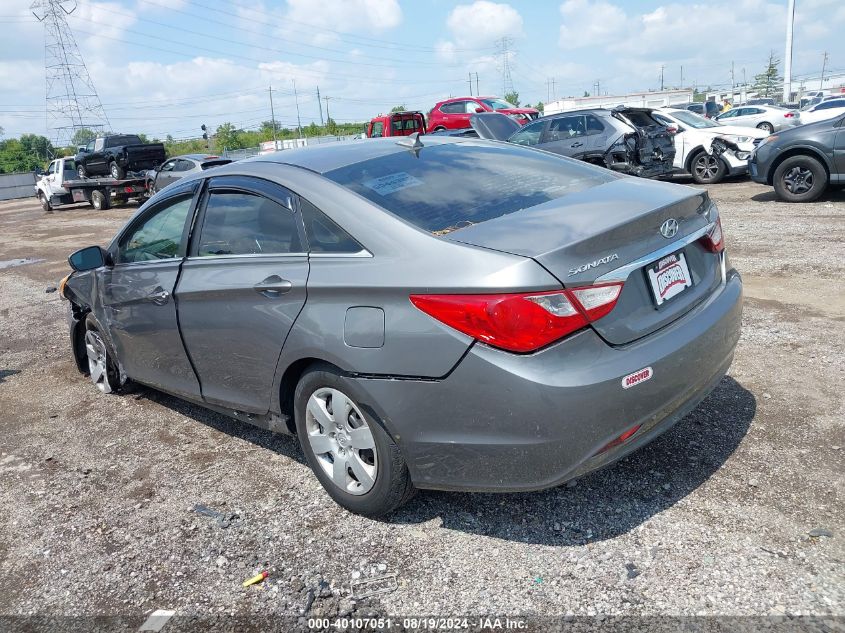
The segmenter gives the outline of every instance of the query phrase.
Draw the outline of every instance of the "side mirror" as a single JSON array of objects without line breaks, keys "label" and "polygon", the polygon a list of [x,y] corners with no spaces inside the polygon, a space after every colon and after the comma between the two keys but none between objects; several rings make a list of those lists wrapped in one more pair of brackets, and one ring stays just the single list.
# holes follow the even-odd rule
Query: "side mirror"
[{"label": "side mirror", "polygon": [[82,153],[87,153],[87,147],[85,146],[79,146],[77,149],[77,153],[84,154]]},{"label": "side mirror", "polygon": [[484,113],[485,111],[485,109],[481,107],[476,107],[475,112],[478,113]]},{"label": "side mirror", "polygon": [[90,246],[79,250],[75,252],[68,257],[68,262],[73,270],[79,272],[91,270],[105,266],[110,259],[109,255],[105,250],[98,246]]}]

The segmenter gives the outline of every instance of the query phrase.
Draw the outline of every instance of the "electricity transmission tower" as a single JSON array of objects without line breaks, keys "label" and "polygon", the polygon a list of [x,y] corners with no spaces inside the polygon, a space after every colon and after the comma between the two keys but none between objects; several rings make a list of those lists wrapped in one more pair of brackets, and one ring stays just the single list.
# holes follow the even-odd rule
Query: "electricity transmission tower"
[{"label": "electricity transmission tower", "polygon": [[513,82],[512,81],[510,67],[510,48],[513,43],[513,39],[506,37],[502,37],[500,41],[497,43],[498,51],[501,61],[501,69],[503,81],[503,96],[508,94],[514,92]]},{"label": "electricity transmission tower", "polygon": [[84,128],[102,132],[110,129],[110,124],[89,74],[66,18],[77,8],[75,0],[35,0],[30,7],[33,14],[45,27],[46,122],[47,130],[55,147],[69,146],[77,131]]}]

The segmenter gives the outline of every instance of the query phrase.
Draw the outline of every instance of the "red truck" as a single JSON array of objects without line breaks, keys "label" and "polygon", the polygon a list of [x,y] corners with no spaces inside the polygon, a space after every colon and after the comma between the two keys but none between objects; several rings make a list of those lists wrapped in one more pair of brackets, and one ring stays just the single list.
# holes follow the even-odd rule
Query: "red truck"
[{"label": "red truck", "polygon": [[396,112],[385,115],[381,114],[371,120],[367,126],[366,135],[369,138],[376,138],[392,136],[406,136],[418,132],[424,135],[426,126],[424,116],[421,112],[415,111],[403,111],[401,112]]}]

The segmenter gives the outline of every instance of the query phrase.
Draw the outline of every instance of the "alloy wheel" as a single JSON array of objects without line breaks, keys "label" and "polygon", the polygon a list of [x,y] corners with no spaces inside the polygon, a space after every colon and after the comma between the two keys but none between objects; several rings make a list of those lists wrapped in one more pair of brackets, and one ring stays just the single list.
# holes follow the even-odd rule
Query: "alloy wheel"
[{"label": "alloy wheel", "polygon": [[703,154],[695,160],[694,170],[697,176],[703,180],[711,180],[718,174],[719,168],[718,159],[711,155],[707,154]]},{"label": "alloy wheel", "polygon": [[812,171],[804,167],[796,166],[788,170],[783,176],[783,181],[787,190],[793,194],[802,194],[812,189],[814,182],[814,176]]},{"label": "alloy wheel", "polygon": [[109,380],[108,371],[108,363],[106,347],[102,338],[98,332],[94,330],[88,330],[85,336],[85,344],[88,361],[89,371],[91,380],[98,389],[104,393],[112,393],[112,388]]},{"label": "alloy wheel", "polygon": [[306,430],[310,446],[320,466],[336,486],[348,494],[363,495],[370,491],[374,485],[378,471],[378,464],[374,438],[365,417],[355,402],[336,388],[319,388],[311,395],[306,405]]}]

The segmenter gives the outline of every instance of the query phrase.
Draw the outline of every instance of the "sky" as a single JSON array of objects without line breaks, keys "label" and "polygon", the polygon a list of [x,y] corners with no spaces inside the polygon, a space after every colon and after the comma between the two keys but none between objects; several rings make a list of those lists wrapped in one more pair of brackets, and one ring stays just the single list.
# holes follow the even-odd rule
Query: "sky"
[{"label": "sky", "polygon": [[[507,59],[513,85],[523,104],[595,91],[596,81],[609,95],[660,87],[661,66],[666,87],[683,85],[731,86],[731,63],[737,83],[762,71],[771,51],[783,58],[787,0],[711,0],[707,2],[644,0],[417,1],[383,0],[67,0],[68,21],[114,131],[180,138],[199,137],[202,123],[213,129],[224,121],[249,130],[270,119],[269,88],[272,84],[276,118],[283,127],[297,125],[296,101],[303,126],[320,120],[320,107],[338,121],[364,121],[397,105],[427,111],[441,98],[469,94],[468,73],[477,73],[481,94],[503,95],[503,61]],[[3,0],[0,4],[0,121],[6,139],[27,132],[48,135],[45,118],[44,26],[30,13],[31,0]],[[826,50],[828,70],[845,72],[845,3],[841,0],[796,0],[793,76],[818,76]],[[509,38],[508,54],[501,54],[501,38]]]}]

